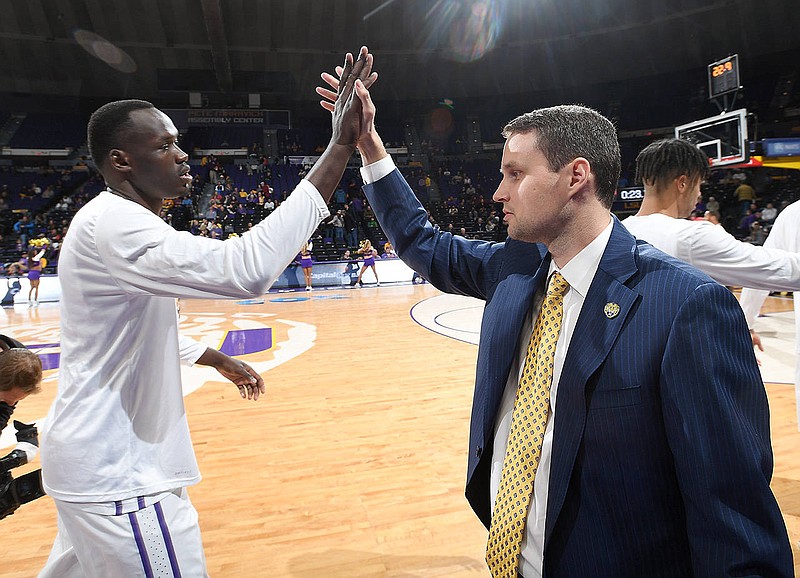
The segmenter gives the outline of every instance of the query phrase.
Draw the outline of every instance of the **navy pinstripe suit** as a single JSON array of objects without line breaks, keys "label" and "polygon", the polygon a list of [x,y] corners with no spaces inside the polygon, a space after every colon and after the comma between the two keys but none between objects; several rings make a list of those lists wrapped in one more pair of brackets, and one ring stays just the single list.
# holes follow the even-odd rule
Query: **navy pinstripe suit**
[{"label": "navy pinstripe suit", "polygon": [[[793,576],[792,555],[783,519],[769,486],[772,463],[767,399],[741,310],[729,291],[696,269],[634,239],[615,218],[612,234],[578,319],[559,383],[545,532],[544,575],[548,578],[657,578],[744,576]],[[466,497],[483,524],[490,525],[489,475],[495,419],[513,358],[518,352],[522,322],[549,267],[546,247],[508,239],[505,243],[470,241],[435,229],[398,170],[363,188],[375,214],[401,258],[443,291],[485,299],[471,421]],[[620,313],[609,320],[603,312],[606,303],[618,303]]]}]

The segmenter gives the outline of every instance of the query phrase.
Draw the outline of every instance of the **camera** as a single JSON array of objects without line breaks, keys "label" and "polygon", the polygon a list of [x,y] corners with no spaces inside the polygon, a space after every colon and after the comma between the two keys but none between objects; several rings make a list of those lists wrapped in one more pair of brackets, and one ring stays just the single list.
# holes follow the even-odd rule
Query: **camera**
[{"label": "camera", "polygon": [[15,449],[6,455],[0,458],[0,520],[12,514],[22,505],[45,495],[42,485],[40,469],[16,478],[12,476],[10,470],[28,463],[38,453],[38,435],[37,428],[32,424],[26,424],[15,420],[13,424],[16,430],[17,445]]}]

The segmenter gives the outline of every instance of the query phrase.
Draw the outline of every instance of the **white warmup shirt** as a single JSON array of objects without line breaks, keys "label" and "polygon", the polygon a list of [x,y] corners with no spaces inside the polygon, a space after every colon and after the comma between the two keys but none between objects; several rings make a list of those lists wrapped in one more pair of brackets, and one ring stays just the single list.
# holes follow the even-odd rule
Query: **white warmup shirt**
[{"label": "white warmup shirt", "polygon": [[59,260],[59,275],[62,288],[61,311],[61,356],[58,393],[43,427],[41,455],[45,491],[53,498],[71,502],[105,502],[152,494],[197,483],[200,479],[184,409],[179,362],[195,362],[206,348],[179,336],[175,297],[240,298],[263,295],[329,212],[317,189],[305,179],[281,206],[244,235],[223,242],[176,231],[145,207],[106,191],[85,205],[75,216],[64,241]]},{"label": "white warmup shirt", "polygon": [[686,262],[705,272],[720,284],[732,286],[740,286],[777,291],[800,291],[800,255],[772,248],[757,246],[736,240],[720,226],[704,221],[693,221],[674,218],[658,213],[644,216],[631,216],[621,222],[636,238],[646,241],[661,251]]},{"label": "white warmup shirt", "polygon": [[[800,201],[796,201],[782,210],[776,219],[765,242],[764,246],[800,253]],[[745,288],[741,292],[740,303],[748,323],[748,327],[752,328],[767,295],[769,291],[763,291]],[[800,420],[800,294],[794,294],[795,325],[795,379],[797,414]]]}]

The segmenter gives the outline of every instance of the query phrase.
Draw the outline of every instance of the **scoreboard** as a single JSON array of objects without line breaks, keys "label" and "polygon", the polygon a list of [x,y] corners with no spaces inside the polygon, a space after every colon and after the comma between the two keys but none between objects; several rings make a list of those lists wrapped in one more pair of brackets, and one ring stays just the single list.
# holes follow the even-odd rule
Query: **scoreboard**
[{"label": "scoreboard", "polygon": [[722,95],[738,90],[740,86],[738,59],[738,55],[733,55],[708,65],[709,98],[713,99]]},{"label": "scoreboard", "polygon": [[644,198],[644,190],[642,186],[634,186],[622,188],[616,191],[612,206],[612,212],[620,218],[637,213]]}]

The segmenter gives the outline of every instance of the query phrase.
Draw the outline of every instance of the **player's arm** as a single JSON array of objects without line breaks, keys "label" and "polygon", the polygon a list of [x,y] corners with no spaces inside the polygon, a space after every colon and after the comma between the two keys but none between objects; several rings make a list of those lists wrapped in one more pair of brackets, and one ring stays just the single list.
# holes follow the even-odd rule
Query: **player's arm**
[{"label": "player's arm", "polygon": [[356,60],[348,53],[339,100],[334,108],[332,128],[333,136],[326,150],[306,177],[280,207],[240,237],[228,239],[223,242],[194,236],[186,232],[177,232],[145,208],[128,210],[124,216],[115,214],[101,221],[95,232],[97,249],[103,263],[122,289],[130,293],[179,297],[225,297],[244,298],[264,294],[296,256],[294,249],[309,239],[322,220],[330,214],[325,202],[333,193],[355,148],[361,121],[361,101],[352,92],[356,82],[361,82],[371,77],[372,57],[364,46]]},{"label": "player's arm", "polygon": [[696,225],[683,241],[678,257],[701,269],[723,285],[741,286],[772,291],[800,291],[800,253],[785,251],[780,249],[753,245],[738,240],[718,226],[703,222]]}]

